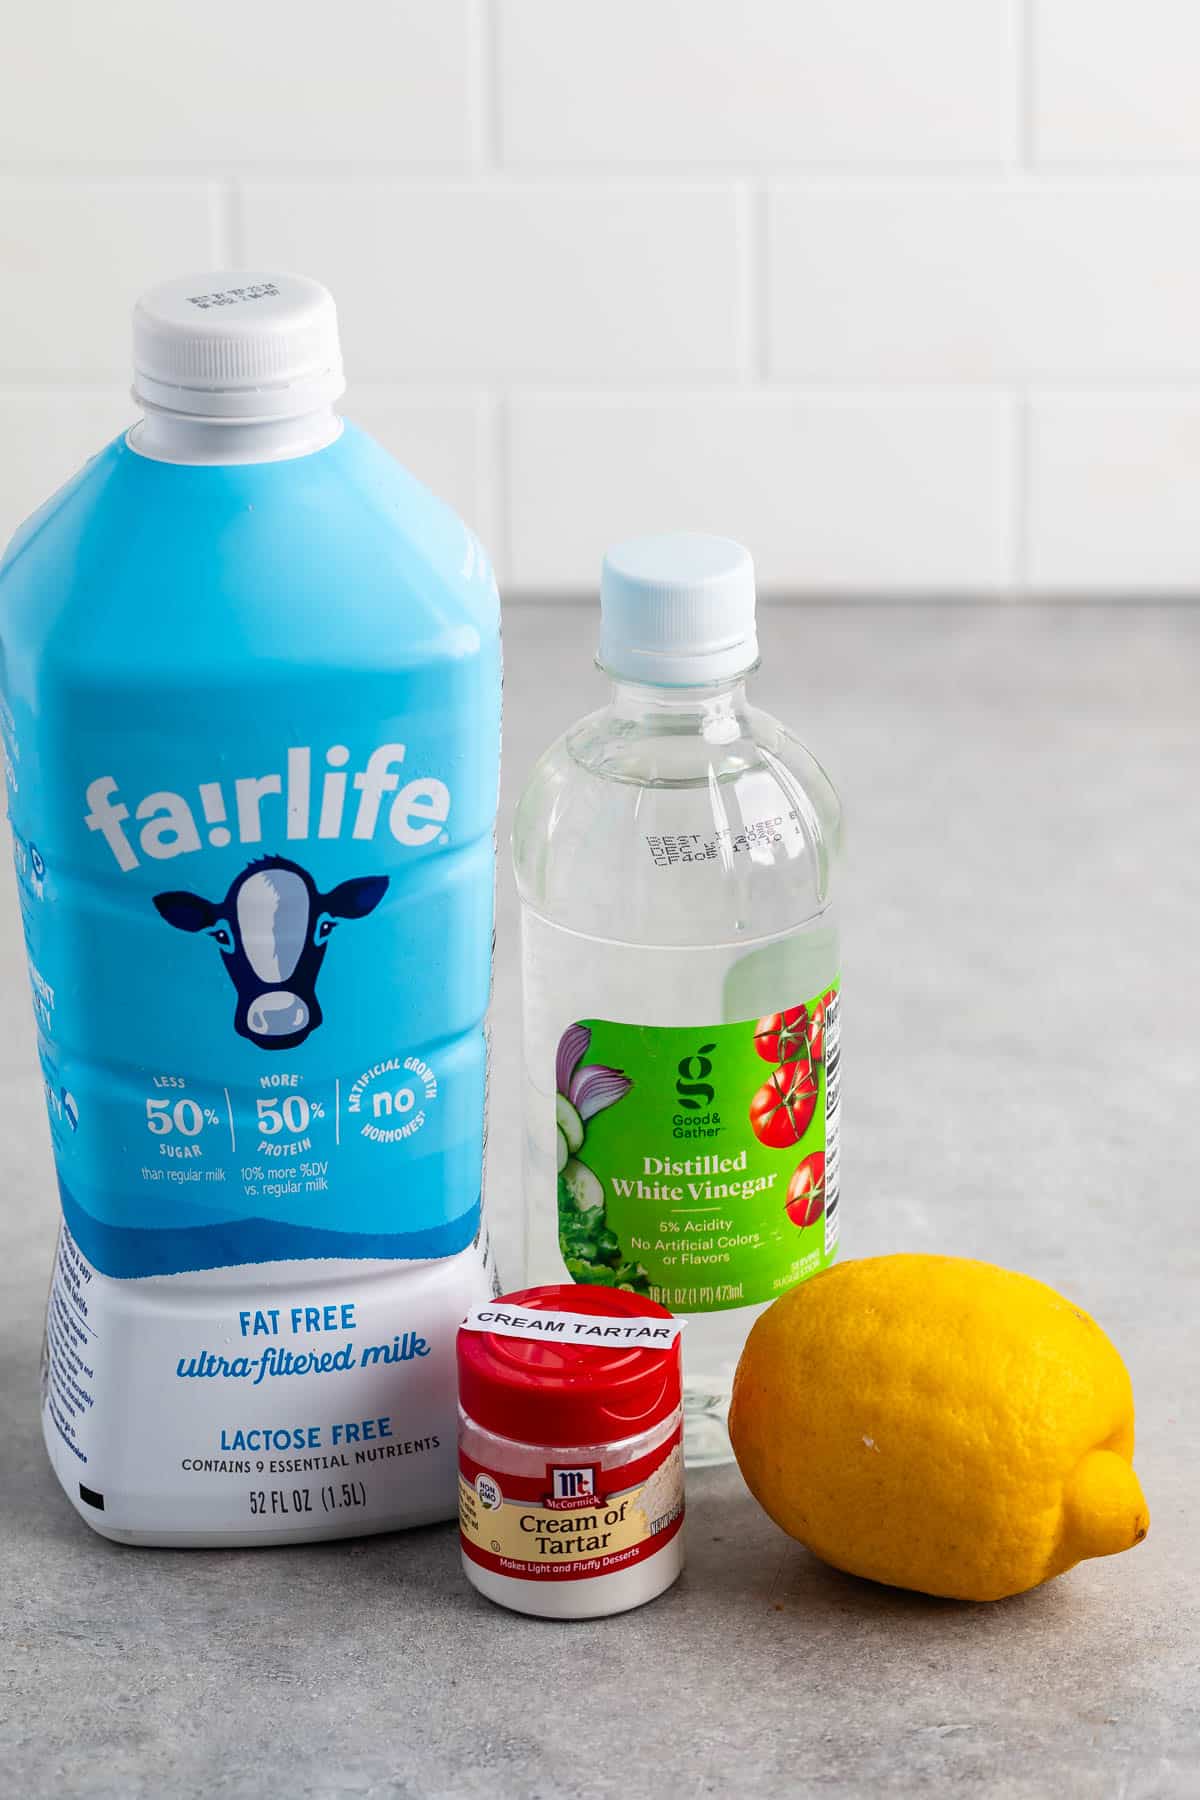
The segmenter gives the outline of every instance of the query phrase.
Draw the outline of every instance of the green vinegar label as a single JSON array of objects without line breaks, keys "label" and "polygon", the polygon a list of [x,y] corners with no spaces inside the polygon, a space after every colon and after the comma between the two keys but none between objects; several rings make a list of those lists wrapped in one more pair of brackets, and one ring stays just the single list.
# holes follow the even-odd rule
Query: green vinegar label
[{"label": "green vinegar label", "polygon": [[595,1019],[575,1022],[562,1034],[556,1058],[559,1244],[570,1277],[577,1282],[624,1287],[682,1311],[708,1311],[766,1302],[832,1263],[837,1245],[840,1073],[840,1000],[837,982],[817,998],[759,1019],[704,1028],[640,1026]]}]

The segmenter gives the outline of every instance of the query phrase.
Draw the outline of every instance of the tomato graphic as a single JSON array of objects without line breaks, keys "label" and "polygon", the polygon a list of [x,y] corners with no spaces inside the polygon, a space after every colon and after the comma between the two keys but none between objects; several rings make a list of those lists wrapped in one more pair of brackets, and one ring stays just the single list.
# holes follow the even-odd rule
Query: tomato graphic
[{"label": "tomato graphic", "polygon": [[818,1091],[818,1081],[815,1069],[807,1061],[786,1063],[774,1072],[770,1078],[755,1094],[750,1106],[750,1123],[759,1140],[770,1147],[784,1148],[798,1141],[807,1129],[815,1109]]},{"label": "tomato graphic", "polygon": [[814,1004],[807,1031],[808,1052],[815,1063],[824,1059],[824,1045],[826,1014],[827,1007],[833,996],[833,989]]},{"label": "tomato graphic", "polygon": [[803,1048],[809,1025],[808,1007],[802,1005],[760,1019],[755,1030],[755,1047],[759,1055],[771,1064],[778,1065],[792,1060]]},{"label": "tomato graphic", "polygon": [[825,1156],[823,1152],[814,1152],[801,1161],[791,1178],[787,1191],[785,1211],[793,1223],[801,1228],[813,1225],[823,1216],[825,1208]]}]

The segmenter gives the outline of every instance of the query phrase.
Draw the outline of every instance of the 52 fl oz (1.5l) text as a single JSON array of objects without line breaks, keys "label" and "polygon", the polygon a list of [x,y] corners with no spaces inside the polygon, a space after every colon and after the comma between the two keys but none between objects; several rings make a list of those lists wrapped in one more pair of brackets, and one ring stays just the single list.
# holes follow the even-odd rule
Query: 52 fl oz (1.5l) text
[{"label": "52 fl oz (1.5l) text", "polygon": [[353,1480],[325,1486],[315,1495],[310,1488],[251,1490],[249,1496],[251,1516],[285,1516],[311,1514],[319,1508],[326,1513],[351,1508],[363,1508],[367,1503],[365,1484]]}]

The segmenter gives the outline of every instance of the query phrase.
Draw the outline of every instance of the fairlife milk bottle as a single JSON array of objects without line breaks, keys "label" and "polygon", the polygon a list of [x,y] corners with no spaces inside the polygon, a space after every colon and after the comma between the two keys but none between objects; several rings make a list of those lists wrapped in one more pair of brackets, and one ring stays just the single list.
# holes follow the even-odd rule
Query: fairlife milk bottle
[{"label": "fairlife milk bottle", "polygon": [[94,1529],[123,1542],[186,1545],[271,1543],[375,1531],[447,1517],[455,1510],[455,1327],[492,1290],[480,1205],[501,689],[497,588],[472,533],[372,441],[333,413],[343,383],[333,300],[318,284],[292,275],[213,273],[164,284],[135,308],[135,393],[146,414],[19,529],[0,568],[5,747],[18,886],[63,1216],[48,1312],[43,1372],[43,1432],[67,1496]]}]

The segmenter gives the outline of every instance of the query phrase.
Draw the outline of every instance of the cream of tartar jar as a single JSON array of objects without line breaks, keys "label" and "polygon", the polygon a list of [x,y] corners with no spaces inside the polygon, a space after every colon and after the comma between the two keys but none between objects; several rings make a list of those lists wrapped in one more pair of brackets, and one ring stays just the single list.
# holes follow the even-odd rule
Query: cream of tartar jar
[{"label": "cream of tartar jar", "polygon": [[657,1597],[675,1581],[683,1566],[684,1489],[679,1322],[655,1302],[623,1289],[567,1284],[522,1290],[476,1308],[458,1334],[460,1535],[464,1570],[469,1581],[487,1598],[520,1612],[554,1618],[594,1618],[635,1608]]}]

